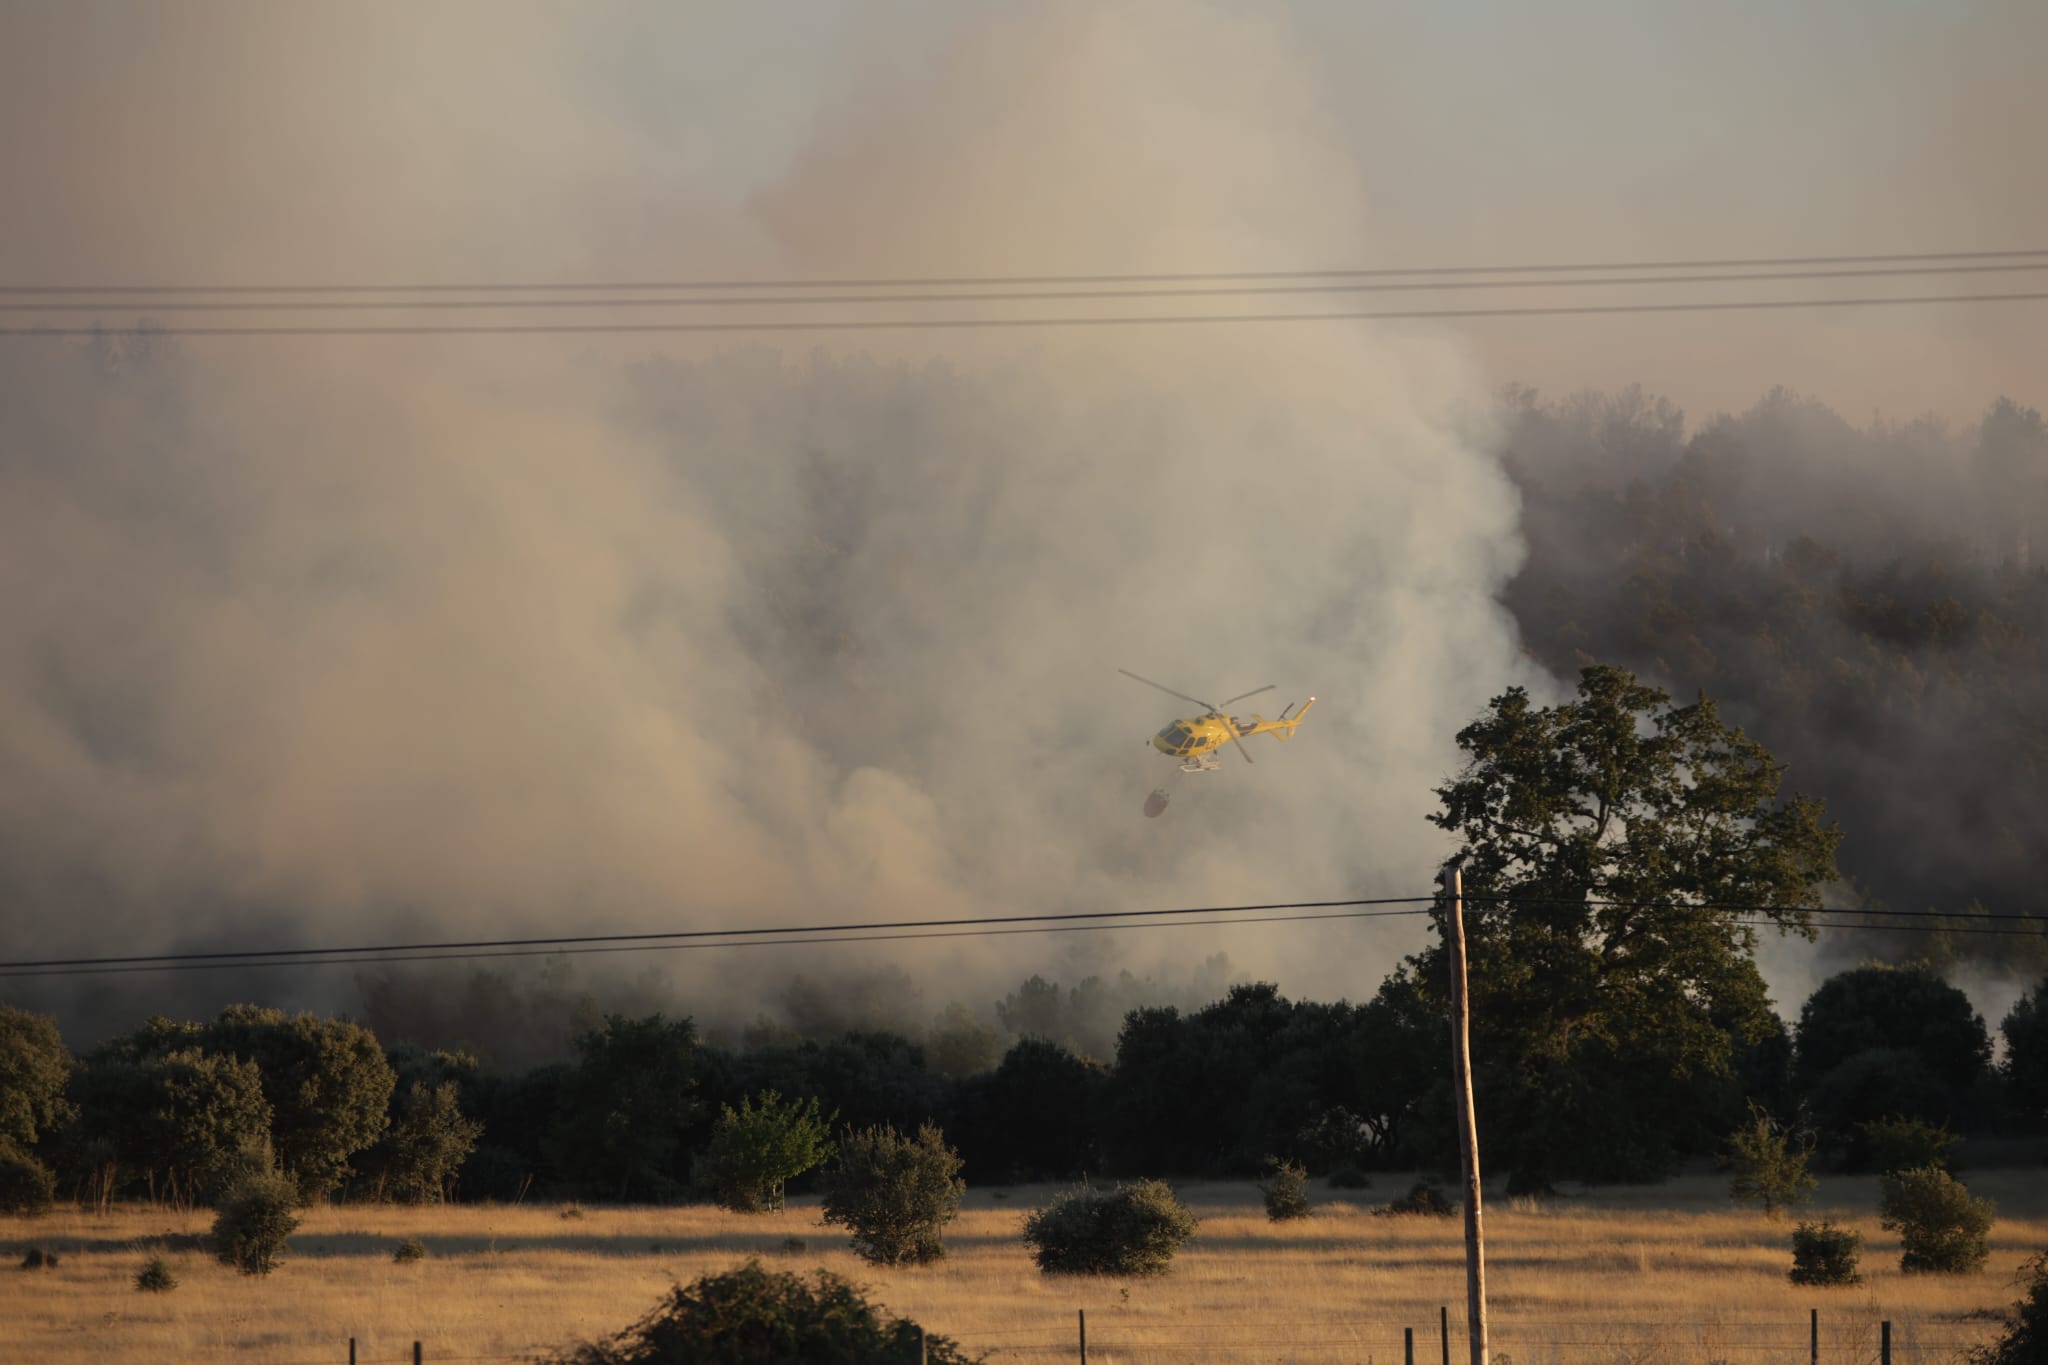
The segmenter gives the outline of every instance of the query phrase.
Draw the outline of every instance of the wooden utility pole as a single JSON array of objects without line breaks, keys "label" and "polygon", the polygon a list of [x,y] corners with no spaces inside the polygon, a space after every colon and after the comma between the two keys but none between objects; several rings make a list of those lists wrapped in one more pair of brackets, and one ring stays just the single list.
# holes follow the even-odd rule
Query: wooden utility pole
[{"label": "wooden utility pole", "polygon": [[1462,858],[1445,867],[1443,874],[1444,910],[1443,924],[1451,972],[1453,1027],[1454,1097],[1457,1109],[1464,1188],[1468,1303],[1468,1335],[1471,1365],[1489,1365],[1481,1203],[1481,1175],[1470,1064],[1467,954],[1462,911]]}]

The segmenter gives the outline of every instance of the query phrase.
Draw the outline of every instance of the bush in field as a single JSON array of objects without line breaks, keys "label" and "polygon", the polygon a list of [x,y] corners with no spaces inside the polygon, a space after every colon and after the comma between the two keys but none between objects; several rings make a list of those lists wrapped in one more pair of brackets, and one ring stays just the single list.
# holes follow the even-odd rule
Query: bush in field
[{"label": "bush in field", "polygon": [[61,1262],[57,1253],[47,1253],[40,1248],[30,1247],[19,1265],[22,1270],[54,1268]]},{"label": "bush in field", "polygon": [[1995,1210],[1989,1201],[1970,1195],[1966,1187],[1938,1168],[1924,1167],[1887,1173],[1880,1178],[1880,1211],[1883,1228],[1899,1231],[1904,1249],[1900,1267],[1906,1272],[1968,1273],[1980,1270],[1988,1256],[1988,1234]]},{"label": "bush in field", "polygon": [[1749,1120],[1735,1130],[1728,1142],[1728,1160],[1733,1172],[1730,1187],[1731,1197],[1738,1202],[1759,1204],[1768,1218],[1775,1218],[1782,1207],[1806,1203],[1818,1183],[1808,1168],[1812,1142],[1799,1142],[1770,1114],[1752,1103]]},{"label": "bush in field", "polygon": [[[652,1312],[616,1336],[553,1358],[552,1365],[780,1365],[784,1362],[828,1362],[832,1365],[903,1365],[920,1359],[920,1329],[914,1321],[887,1317],[866,1299],[861,1288],[822,1269],[809,1278],[788,1272],[771,1272],[751,1260],[731,1271],[705,1276],[687,1286],[677,1286]],[[922,1336],[922,1358],[932,1365],[977,1365],[981,1357],[969,1356],[954,1340],[938,1335]]]},{"label": "bush in field", "polygon": [[176,1288],[179,1283],[166,1260],[159,1256],[149,1261],[135,1277],[135,1286],[138,1291],[153,1292],[167,1292]]},{"label": "bush in field", "polygon": [[55,1180],[52,1172],[34,1156],[4,1140],[0,1140],[0,1213],[31,1217],[47,1213],[55,1201]]},{"label": "bush in field", "polygon": [[1047,1273],[1120,1275],[1164,1274],[1175,1252],[1193,1235],[1197,1221],[1163,1181],[1147,1180],[1102,1191],[1085,1186],[1061,1192],[1047,1207],[1032,1212],[1024,1223],[1023,1234],[1041,1270]]},{"label": "bush in field", "polygon": [[1926,1168],[1948,1170],[1951,1150],[1961,1139],[1943,1124],[1935,1125],[1913,1118],[1895,1116],[1859,1124],[1869,1151],[1871,1168],[1881,1173]]},{"label": "bush in field", "polygon": [[1999,1340],[1976,1349],[1968,1358],[1971,1365],[2037,1365],[2048,1358],[2048,1253],[2043,1253],[2024,1263],[2016,1277],[2025,1290],[2025,1296],[2015,1305],[2007,1331]]},{"label": "bush in field", "polygon": [[406,1238],[399,1242],[394,1249],[392,1258],[394,1263],[401,1264],[413,1263],[425,1259],[428,1253],[424,1244],[418,1238]]},{"label": "bush in field", "polygon": [[1456,1206],[1450,1203],[1436,1186],[1419,1181],[1401,1198],[1375,1211],[1382,1216],[1400,1216],[1407,1215],[1449,1217],[1456,1213]]},{"label": "bush in field", "polygon": [[914,1138],[905,1138],[892,1128],[881,1126],[850,1132],[841,1143],[838,1162],[825,1176],[824,1222],[848,1227],[857,1253],[869,1261],[887,1265],[930,1262],[944,1257],[941,1229],[957,1215],[965,1185],[958,1175],[963,1159],[946,1144],[940,1129],[925,1123]]},{"label": "bush in field", "polygon": [[221,1202],[213,1229],[216,1257],[245,1274],[266,1275],[281,1262],[289,1236],[298,1225],[299,1184],[290,1176],[276,1171],[246,1177],[234,1186]]},{"label": "bush in field", "polygon": [[1269,1158],[1267,1176],[1259,1184],[1269,1220],[1280,1221],[1308,1217],[1312,1211],[1307,1192],[1307,1174],[1303,1167],[1283,1159]]},{"label": "bush in field", "polygon": [[1858,1265],[1862,1237],[1856,1231],[1825,1221],[1818,1224],[1801,1222],[1793,1234],[1794,1263],[1788,1278],[1795,1284],[1814,1286],[1854,1285],[1862,1281]]},{"label": "bush in field", "polygon": [[742,1214],[782,1209],[785,1183],[829,1158],[833,1148],[826,1135],[833,1118],[821,1115],[817,1099],[786,1100],[770,1089],[753,1098],[743,1097],[739,1109],[724,1105],[700,1164],[699,1175],[710,1187],[719,1206]]}]

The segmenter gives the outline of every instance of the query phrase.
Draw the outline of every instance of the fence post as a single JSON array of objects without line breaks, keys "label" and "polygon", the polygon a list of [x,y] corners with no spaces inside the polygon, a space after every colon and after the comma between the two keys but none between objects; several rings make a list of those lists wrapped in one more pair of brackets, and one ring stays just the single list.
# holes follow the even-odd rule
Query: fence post
[{"label": "fence post", "polygon": [[1414,1329],[1410,1327],[1404,1327],[1404,1365],[1415,1365],[1414,1344]]},{"label": "fence post", "polygon": [[1881,1365],[1891,1365],[1892,1356],[1891,1349],[1891,1320],[1882,1320],[1881,1325],[1880,1355]]},{"label": "fence post", "polygon": [[1079,1355],[1080,1365],[1087,1365],[1087,1345],[1085,1319],[1085,1309],[1077,1310],[1079,1330]]},{"label": "fence post", "polygon": [[422,1349],[422,1343],[416,1339],[413,1345],[413,1365],[422,1365],[423,1356]]},{"label": "fence post", "polygon": [[1440,1340],[1442,1355],[1442,1365],[1450,1365],[1450,1356],[1448,1340],[1448,1310],[1447,1305],[1440,1305]]},{"label": "fence post", "polygon": [[357,1365],[357,1343],[355,1337],[350,1337],[348,1343],[348,1365]]},{"label": "fence post", "polygon": [[1819,1358],[1818,1345],[1818,1309],[1813,1307],[1810,1311],[1810,1348],[1809,1357],[1810,1365],[1818,1365]]},{"label": "fence post", "polygon": [[917,1330],[918,1352],[918,1365],[928,1365],[926,1334],[924,1327],[920,1324]]}]

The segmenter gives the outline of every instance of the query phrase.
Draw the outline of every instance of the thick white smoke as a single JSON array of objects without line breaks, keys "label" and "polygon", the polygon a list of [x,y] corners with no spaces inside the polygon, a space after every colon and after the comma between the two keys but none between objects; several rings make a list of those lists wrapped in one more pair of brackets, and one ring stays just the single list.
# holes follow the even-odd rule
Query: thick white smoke
[{"label": "thick white smoke", "polygon": [[[163,354],[13,341],[1,357],[0,828],[7,859],[4,938],[21,953],[860,919],[1396,893],[1424,888],[1441,846],[1422,822],[1461,723],[1526,669],[1494,594],[1517,560],[1514,501],[1477,425],[1488,383],[1440,336],[1328,327],[1151,327],[654,350],[527,341],[183,343]],[[366,9],[342,58],[381,71],[360,116],[297,100],[277,61],[311,64],[310,91],[334,93],[330,60],[289,47],[295,20],[265,17],[158,136],[195,162],[241,100],[227,162],[275,166],[259,114],[344,149],[332,173],[378,210],[358,225],[321,223],[288,193],[242,201],[249,259],[306,278],[324,261],[401,275],[457,270],[466,233],[507,260],[499,179],[552,192],[532,222],[543,246],[577,261],[617,244],[633,266],[695,276],[765,263],[789,273],[1164,269],[1369,255],[1371,186],[1324,133],[1324,111],[1284,33],[1234,10],[1028,6],[972,21],[905,71],[893,55],[847,77],[787,171],[743,203],[693,183],[547,57],[604,45],[524,19],[501,35],[523,80],[452,78],[453,21],[425,21],[408,61],[365,56],[419,16]],[[1076,948],[1029,938],[922,947],[918,961],[1008,980],[1064,951],[1192,962],[1215,947],[1303,992],[1370,992],[1406,932],[1277,926]],[[1259,709],[1320,697],[1298,740],[1187,778],[1143,741],[1186,706],[1118,677],[1119,665],[1212,699],[1275,682]],[[41,270],[108,278],[137,258],[174,271],[244,277],[194,214],[173,208],[158,234],[104,218],[144,206],[65,203],[99,253],[69,261],[53,236],[22,242]],[[489,181],[437,186],[458,146],[480,139]],[[76,159],[115,135],[101,127],[51,134]],[[393,165],[369,157],[389,132],[417,139]],[[1155,784],[1176,790],[1162,821],[1138,809]],[[322,250],[284,248],[264,228],[314,238]]]}]

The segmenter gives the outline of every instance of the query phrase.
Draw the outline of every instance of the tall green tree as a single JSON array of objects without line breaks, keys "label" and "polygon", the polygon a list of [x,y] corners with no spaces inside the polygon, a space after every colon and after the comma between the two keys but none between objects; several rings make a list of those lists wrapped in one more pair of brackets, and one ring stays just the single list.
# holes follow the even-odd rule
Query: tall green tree
[{"label": "tall green tree", "polygon": [[560,1116],[548,1144],[555,1168],[569,1182],[614,1199],[669,1200],[683,1190],[679,1167],[685,1127],[696,1113],[695,1093],[701,1063],[694,1025],[689,1018],[671,1020],[658,1013],[638,1020],[614,1014],[576,1040],[579,1062],[563,1081]]},{"label": "tall green tree", "polygon": [[[1660,1173],[1681,1153],[1708,1147],[1739,1116],[1738,1052],[1770,1036],[1771,1011],[1754,959],[1758,923],[1805,932],[1821,886],[1834,879],[1839,837],[1816,800],[1779,797],[1784,770],[1761,744],[1722,720],[1708,698],[1681,705],[1617,667],[1584,668],[1572,700],[1539,708],[1522,688],[1509,689],[1456,737],[1467,765],[1442,788],[1431,822],[1459,837],[1465,869],[1477,1079],[1485,1140],[1523,1188],[1539,1188],[1555,1177],[1640,1178]],[[1416,988],[1440,1007],[1448,986],[1445,952],[1438,944],[1403,965]]]},{"label": "tall green tree", "polygon": [[306,1012],[291,1016],[275,1008],[236,1004],[198,1032],[199,1043],[205,1050],[253,1062],[261,1074],[263,1093],[272,1110],[272,1141],[278,1165],[296,1181],[304,1203],[335,1190],[351,1173],[350,1158],[374,1144],[385,1130],[395,1076],[372,1031],[346,1018],[322,1019]]},{"label": "tall green tree", "polygon": [[2003,1071],[2014,1107],[2037,1132],[2048,1127],[2048,977],[2044,977],[2031,991],[2021,996],[1999,1026],[2007,1044]]},{"label": "tall green tree", "polygon": [[64,1094],[74,1063],[52,1018],[7,1006],[0,1006],[0,1143],[11,1143],[26,1152],[69,1118],[71,1110]]},{"label": "tall green tree", "polygon": [[136,1053],[133,1034],[94,1051],[78,1074],[76,1085],[82,1131],[103,1141],[114,1170],[108,1184],[144,1189],[150,1197],[181,1205],[211,1201],[245,1175],[269,1170],[272,1111],[265,1098],[260,1073],[255,1063],[189,1046]]},{"label": "tall green tree", "polygon": [[390,1128],[378,1151],[378,1187],[384,1197],[403,1203],[434,1203],[451,1201],[460,1167],[475,1150],[484,1124],[462,1113],[457,1084],[449,1080],[433,1086],[414,1080],[398,1103]]},{"label": "tall green tree", "polygon": [[1794,1076],[1825,1134],[1842,1147],[1852,1167],[1867,1165],[1871,1152],[1866,1124],[1894,1117],[1934,1122],[1965,1121],[1977,1110],[1977,1089],[1989,1076],[1991,1049],[1987,1028],[1964,993],[1927,968],[1870,964],[1830,976],[1803,1004],[1797,1027]]}]

